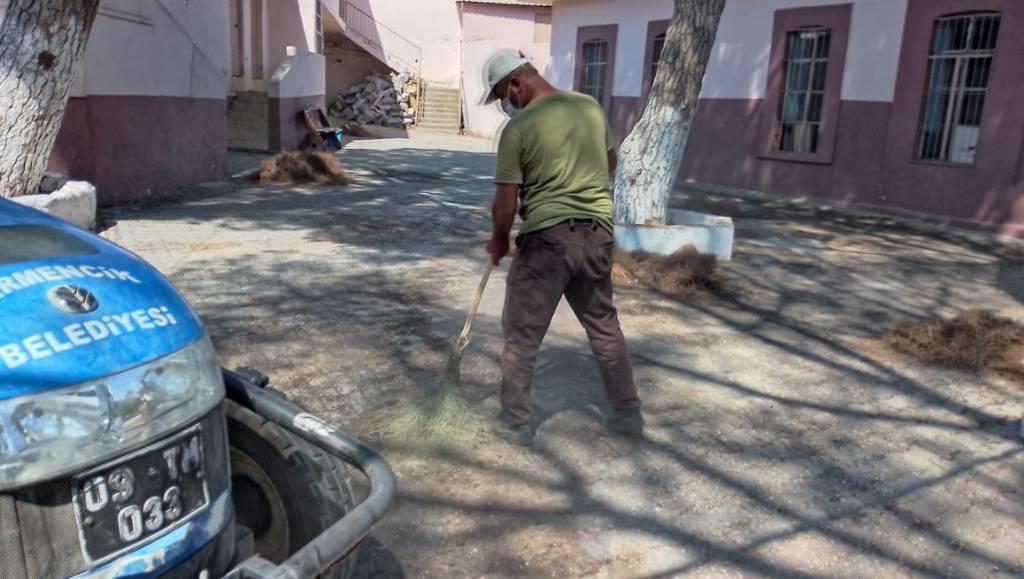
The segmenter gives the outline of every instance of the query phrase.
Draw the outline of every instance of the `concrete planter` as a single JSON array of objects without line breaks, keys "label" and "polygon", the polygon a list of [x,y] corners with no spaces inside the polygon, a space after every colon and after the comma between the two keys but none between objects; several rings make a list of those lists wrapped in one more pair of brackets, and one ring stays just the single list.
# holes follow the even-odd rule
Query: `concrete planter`
[{"label": "concrete planter", "polygon": [[96,188],[86,181],[67,181],[61,188],[49,194],[22,195],[11,200],[39,210],[89,230],[94,229],[96,217]]},{"label": "concrete planter", "polygon": [[615,224],[615,240],[619,248],[628,251],[643,251],[655,254],[668,255],[688,245],[693,245],[699,253],[715,255],[719,260],[731,260],[734,233],[734,226],[731,218],[681,210],[669,210],[667,225],[660,226],[627,225]]}]

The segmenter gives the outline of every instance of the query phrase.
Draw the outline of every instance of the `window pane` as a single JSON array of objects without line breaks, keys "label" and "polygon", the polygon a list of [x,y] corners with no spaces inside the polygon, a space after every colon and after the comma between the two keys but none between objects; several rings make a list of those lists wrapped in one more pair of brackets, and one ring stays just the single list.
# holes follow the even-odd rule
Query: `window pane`
[{"label": "window pane", "polygon": [[824,61],[813,63],[813,70],[811,86],[812,90],[824,91],[826,82],[827,63]]},{"label": "window pane", "polygon": [[821,118],[821,115],[824,93],[810,93],[809,98],[807,116],[807,120],[815,122],[819,122]]},{"label": "window pane", "polygon": [[976,18],[975,23],[975,29],[970,44],[970,49],[977,51],[994,51],[998,37],[999,25],[1000,21],[998,16],[986,16]]},{"label": "window pane", "polygon": [[607,66],[607,56],[608,42],[601,40],[596,40],[583,43],[584,73],[582,92],[591,96],[602,103],[604,94],[605,74]]},{"label": "window pane", "polygon": [[801,152],[812,153],[816,151],[819,133],[817,124],[809,124],[805,125],[805,135],[804,150]]},{"label": "window pane", "polygon": [[954,59],[944,58],[934,60],[932,64],[930,85],[929,90],[935,90],[940,89],[951,90],[953,83],[953,74],[956,62]]},{"label": "window pane", "polygon": [[816,151],[818,132],[819,128],[817,124],[809,123],[784,123],[782,127],[779,146],[780,150],[785,151],[799,153],[812,153]]},{"label": "window pane", "polygon": [[784,100],[782,118],[783,122],[800,121],[804,119],[804,112],[806,100],[806,93],[800,92],[795,93],[786,93]]},{"label": "window pane", "polygon": [[809,84],[809,80],[811,63],[801,62],[791,63],[789,70],[789,76],[787,86],[787,90],[792,91],[806,91]]},{"label": "window pane", "polygon": [[789,37],[789,49],[788,60],[791,60],[801,58],[801,53],[803,42],[799,33],[792,33]]},{"label": "window pane", "polygon": [[794,151],[794,125],[790,124],[783,124],[782,127],[779,149],[783,151]]},{"label": "window pane", "polygon": [[973,58],[966,61],[967,72],[964,86],[967,88],[976,88],[983,89],[987,88],[992,60],[991,56],[981,58]]},{"label": "window pane", "polygon": [[928,97],[922,137],[921,159],[940,159],[942,155],[941,146],[943,131],[944,116],[949,102],[949,91],[940,89],[933,92]]},{"label": "window pane", "polygon": [[969,19],[956,19],[954,23],[951,50],[956,51],[961,51],[967,49],[967,44],[970,21]]},{"label": "window pane", "polygon": [[964,95],[961,109],[961,113],[958,118],[958,125],[975,126],[980,126],[981,122],[981,112],[985,97],[985,92],[973,92]]},{"label": "window pane", "polygon": [[664,47],[665,39],[665,34],[661,34],[656,36],[653,43],[652,52],[652,61],[655,66],[660,62],[661,54]]},{"label": "window pane", "polygon": [[816,56],[818,58],[827,59],[830,48],[830,32],[826,31],[827,32],[820,33]]}]

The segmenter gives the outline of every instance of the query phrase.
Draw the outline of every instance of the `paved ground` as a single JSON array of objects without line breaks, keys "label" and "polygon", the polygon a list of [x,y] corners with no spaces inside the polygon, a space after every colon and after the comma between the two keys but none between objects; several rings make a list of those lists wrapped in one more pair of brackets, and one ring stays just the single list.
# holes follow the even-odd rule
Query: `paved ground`
[{"label": "paved ground", "polygon": [[[400,480],[400,499],[360,559],[365,577],[579,577],[768,576],[772,577],[1019,576],[1024,573],[1024,450],[1014,422],[1024,415],[1024,389],[997,380],[924,367],[889,357],[869,342],[889,321],[983,306],[1024,321],[1024,259],[1019,251],[960,236],[923,234],[888,220],[762,200],[692,197],[684,204],[709,207],[738,217],[736,256],[725,268],[731,293],[713,302],[684,303],[637,286],[619,287],[617,298],[649,417],[649,441],[633,447],[614,441],[600,426],[600,385],[586,343],[568,308],[560,309],[547,340],[535,386],[538,410],[545,418],[534,448],[524,450],[484,436],[475,446],[425,450],[387,438],[384,427],[421,387],[438,379],[448,339],[456,333],[484,261],[492,156],[485,142],[441,137],[352,143],[340,156],[358,180],[348,187],[292,188],[226,182],[197,187],[173,202],[110,214],[117,223],[104,234],[142,255],[170,276],[204,317],[227,366],[252,365],[266,370],[281,389],[384,450]],[[494,412],[503,274],[497,274],[487,291],[473,344],[463,360],[463,392],[486,414]],[[253,160],[238,155],[237,169]]]}]

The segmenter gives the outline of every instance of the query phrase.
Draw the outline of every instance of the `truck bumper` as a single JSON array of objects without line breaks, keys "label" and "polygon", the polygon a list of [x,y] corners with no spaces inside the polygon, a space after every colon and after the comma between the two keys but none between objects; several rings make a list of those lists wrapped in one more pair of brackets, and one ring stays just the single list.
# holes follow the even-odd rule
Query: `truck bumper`
[{"label": "truck bumper", "polygon": [[228,397],[236,402],[359,469],[369,479],[371,490],[367,498],[346,515],[280,564],[275,564],[258,557],[253,557],[243,562],[224,576],[233,579],[305,579],[315,577],[349,554],[382,518],[394,500],[396,486],[394,476],[386,461],[377,452],[346,433],[288,401],[262,389],[239,374],[224,369],[224,379]]}]

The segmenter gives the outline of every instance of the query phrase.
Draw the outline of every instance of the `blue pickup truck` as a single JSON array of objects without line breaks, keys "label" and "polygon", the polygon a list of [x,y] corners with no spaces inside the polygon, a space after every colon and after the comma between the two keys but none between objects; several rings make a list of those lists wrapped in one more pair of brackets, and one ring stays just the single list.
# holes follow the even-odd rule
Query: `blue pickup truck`
[{"label": "blue pickup truck", "polygon": [[[384,515],[394,497],[394,478],[385,460],[372,449],[266,387],[267,379],[253,369],[223,370],[201,321],[169,282],[140,258],[89,232],[7,200],[0,200],[0,578],[13,579],[44,577],[217,577],[260,578],[347,577],[353,569],[353,549]],[[355,505],[345,463],[361,470],[370,480],[370,493]]]}]

